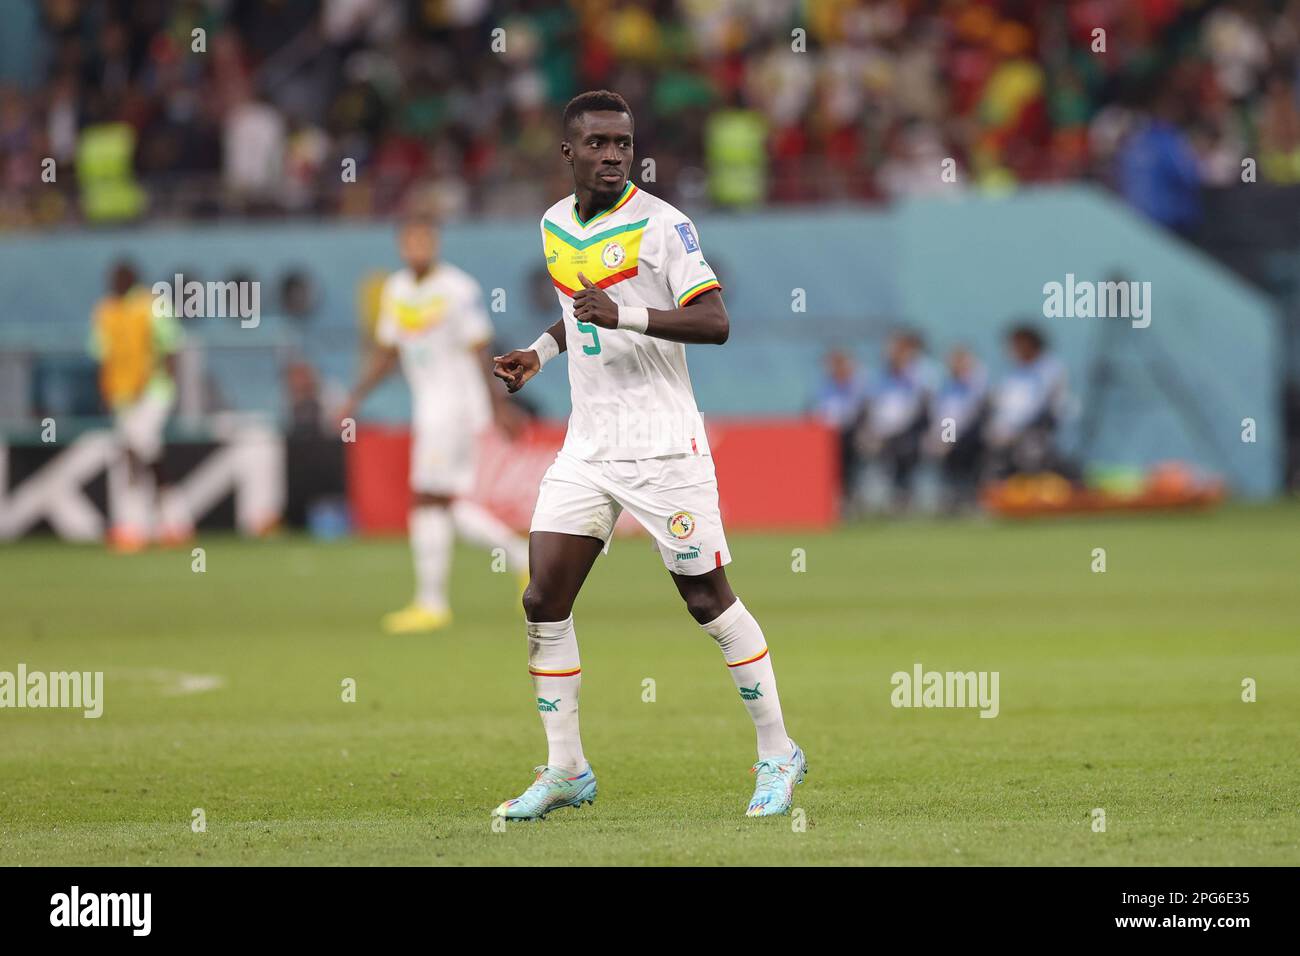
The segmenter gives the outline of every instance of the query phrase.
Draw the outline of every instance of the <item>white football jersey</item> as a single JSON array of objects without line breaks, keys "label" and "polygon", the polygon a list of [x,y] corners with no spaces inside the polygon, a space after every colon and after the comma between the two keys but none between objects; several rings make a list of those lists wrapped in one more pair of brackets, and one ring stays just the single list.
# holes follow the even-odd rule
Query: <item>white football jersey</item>
[{"label": "white football jersey", "polygon": [[447,263],[439,263],[418,281],[410,269],[404,268],[388,276],[382,291],[376,338],[379,343],[399,349],[402,368],[411,387],[414,426],[464,424],[479,429],[490,421],[490,400],[477,350],[491,341],[492,329],[477,281],[462,270]]},{"label": "white football jersey", "polygon": [[551,207],[540,222],[546,262],[564,314],[572,408],[564,449],[575,457],[588,460],[637,460],[677,454],[709,454],[707,441],[690,382],[684,345],[627,330],[610,330],[574,320],[573,296],[582,286],[578,273],[605,290],[617,305],[669,310],[684,306],[694,298],[721,285],[704,257],[694,225],[684,214],[629,182],[617,203],[585,223],[579,221],[573,194]]}]

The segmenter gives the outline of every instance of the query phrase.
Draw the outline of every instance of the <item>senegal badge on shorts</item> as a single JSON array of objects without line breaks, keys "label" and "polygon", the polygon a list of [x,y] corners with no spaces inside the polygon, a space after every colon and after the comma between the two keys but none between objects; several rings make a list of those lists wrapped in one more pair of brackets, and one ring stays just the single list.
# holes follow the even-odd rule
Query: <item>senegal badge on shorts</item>
[{"label": "senegal badge on shorts", "polygon": [[676,539],[687,539],[695,529],[695,520],[689,512],[679,511],[670,516],[667,523],[668,530]]}]

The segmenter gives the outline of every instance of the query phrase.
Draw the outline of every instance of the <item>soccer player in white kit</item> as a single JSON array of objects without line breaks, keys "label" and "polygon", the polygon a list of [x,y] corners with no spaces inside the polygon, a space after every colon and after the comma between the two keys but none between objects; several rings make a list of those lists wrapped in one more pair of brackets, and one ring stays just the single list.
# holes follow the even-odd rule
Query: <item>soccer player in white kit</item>
[{"label": "soccer player in white kit", "polygon": [[510,412],[493,379],[488,350],[492,332],[478,283],[464,271],[438,258],[439,236],[433,220],[415,215],[401,224],[398,241],[405,267],[389,276],[382,288],[375,348],[340,417],[351,418],[367,394],[395,368],[399,360],[412,392],[412,441],[410,474],[413,502],[408,524],[416,575],[416,596],[410,605],[383,618],[382,627],[391,634],[440,630],[453,622],[446,586],[455,535],[487,549],[503,548],[510,569],[526,578],[527,548],[525,541],[490,513],[465,497],[474,489],[476,448],[481,431],[495,421],[510,432]]},{"label": "soccer player in white kit", "polygon": [[573,169],[575,191],[548,210],[540,223],[544,255],[564,315],[531,346],[495,358],[495,372],[514,393],[561,351],[568,351],[572,410],[564,446],[543,479],[529,534],[530,580],[524,595],[529,666],[550,753],[530,787],[492,812],[507,819],[535,819],[561,807],[593,802],[598,787],[579,737],[578,704],[581,669],[571,606],[598,555],[608,548],[617,517],[626,509],[651,534],[689,613],[717,643],[757,731],[756,787],[746,815],[765,816],[790,812],[794,788],[808,770],[803,752],[786,734],[770,655],[760,625],[731,590],[723,568],[731,559],[720,518],[714,466],[686,367],[685,343],[722,345],[728,337],[729,321],[717,278],[707,264],[693,223],[677,209],[639,189],[629,178],[633,160],[633,119],[625,100],[605,90],[578,95],[564,110],[562,156]]}]

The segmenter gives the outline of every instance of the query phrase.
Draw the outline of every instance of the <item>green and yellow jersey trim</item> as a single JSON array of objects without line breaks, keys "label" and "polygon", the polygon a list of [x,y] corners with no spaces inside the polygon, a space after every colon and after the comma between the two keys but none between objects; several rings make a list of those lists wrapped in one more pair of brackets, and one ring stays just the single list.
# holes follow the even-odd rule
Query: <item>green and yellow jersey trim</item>
[{"label": "green and yellow jersey trim", "polygon": [[649,218],[632,223],[615,227],[582,239],[572,235],[549,220],[544,220],[544,228],[549,232],[576,250],[581,251],[589,247],[623,233],[640,231],[648,224]]},{"label": "green and yellow jersey trim", "polygon": [[638,274],[640,246],[649,218],[635,222],[613,227],[585,238],[576,237],[549,220],[542,220],[546,235],[547,268],[554,286],[572,299],[581,285],[578,275],[579,271],[598,287],[604,289]]},{"label": "green and yellow jersey trim", "polygon": [[715,277],[704,281],[692,287],[681,294],[677,299],[677,305],[681,308],[700,295],[711,290],[721,288],[720,282]]},{"label": "green and yellow jersey trim", "polygon": [[588,228],[594,223],[614,213],[628,202],[637,191],[635,186],[629,179],[617,201],[610,207],[595,215],[589,220],[585,222],[578,216],[578,205],[576,195],[572,208],[572,215],[575,222],[580,228]]}]

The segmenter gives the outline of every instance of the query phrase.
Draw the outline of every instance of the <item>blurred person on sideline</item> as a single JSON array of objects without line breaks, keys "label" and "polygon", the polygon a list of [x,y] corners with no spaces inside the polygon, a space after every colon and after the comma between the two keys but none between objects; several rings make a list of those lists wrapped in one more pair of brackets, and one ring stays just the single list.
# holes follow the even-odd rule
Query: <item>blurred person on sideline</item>
[{"label": "blurred person on sideline", "polygon": [[891,511],[905,512],[911,505],[913,477],[920,458],[921,440],[926,428],[932,387],[929,364],[924,357],[924,343],[917,333],[906,330],[893,332],[886,343],[884,368],[869,388],[864,425],[860,432],[860,442],[867,459],[884,471],[891,488]]},{"label": "blurred person on sideline", "polygon": [[988,409],[987,373],[982,363],[963,345],[950,350],[947,359],[947,375],[931,400],[930,421],[925,443],[925,453],[938,464],[942,480],[943,510],[953,513],[970,508],[975,502],[984,456],[983,429]]},{"label": "blurred person on sideline", "polygon": [[839,349],[828,353],[825,359],[826,376],[817,391],[813,404],[813,416],[837,432],[839,440],[840,483],[843,511],[847,514],[854,511],[862,467],[862,461],[855,437],[863,418],[868,392],[867,378],[850,355]]},{"label": "blurred person on sideline", "polygon": [[166,485],[161,463],[165,425],[176,400],[175,357],[183,340],[180,324],[160,298],[157,305],[150,291],[140,284],[134,266],[122,260],[110,269],[107,295],[98,302],[92,314],[88,349],[99,364],[99,385],[104,404],[111,413],[122,453],[110,471],[109,492],[110,528],[108,538],[109,547],[121,552],[141,551],[154,537],[166,544],[181,544],[193,534],[193,521],[179,493]]},{"label": "blurred person on sideline", "polygon": [[1056,433],[1065,415],[1068,399],[1067,373],[1064,364],[1049,352],[1046,339],[1034,325],[1020,324],[1009,329],[1005,340],[1013,363],[1011,371],[1000,381],[992,397],[990,416],[985,432],[990,454],[990,465],[993,476],[999,478],[1021,473],[1055,472],[1069,476],[1070,470],[1056,448]]},{"label": "blurred person on sideline", "polygon": [[295,357],[284,368],[283,379],[286,395],[289,437],[309,439],[322,437],[331,434],[329,417],[325,410],[327,406],[318,372],[312,364],[304,359]]}]

